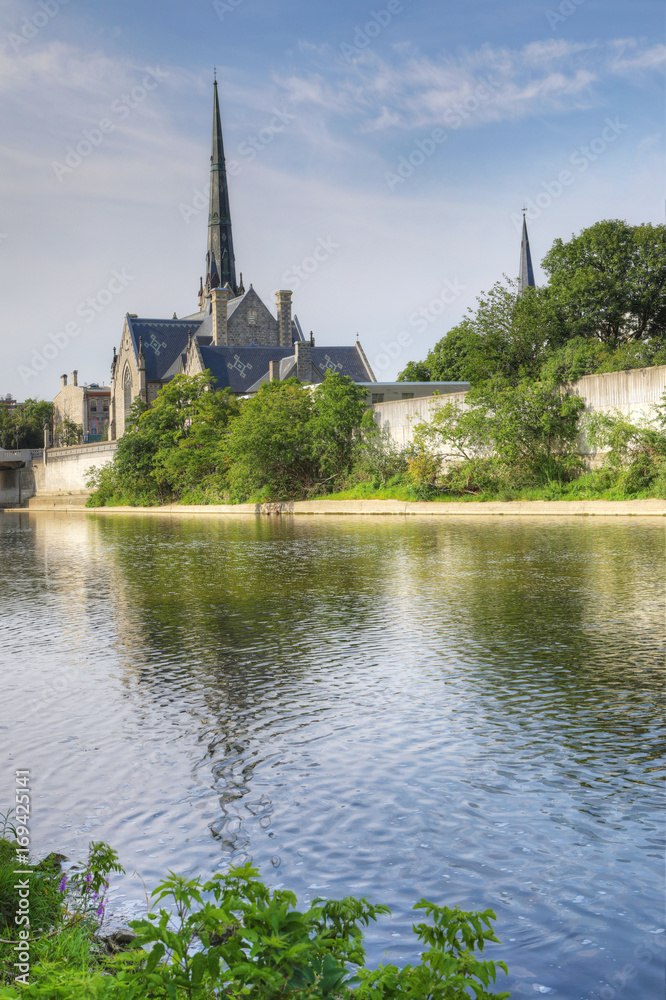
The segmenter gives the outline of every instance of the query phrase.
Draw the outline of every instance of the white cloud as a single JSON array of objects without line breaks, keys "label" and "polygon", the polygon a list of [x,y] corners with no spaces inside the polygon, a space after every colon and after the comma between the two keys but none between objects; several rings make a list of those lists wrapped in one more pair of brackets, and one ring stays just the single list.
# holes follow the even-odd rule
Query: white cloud
[{"label": "white cloud", "polygon": [[[359,51],[350,65],[343,64],[330,49],[326,67],[276,80],[293,104],[315,107],[325,114],[366,119],[360,126],[363,131],[419,128],[442,123],[442,117],[468,102],[474,104],[474,97],[483,81],[492,84],[493,100],[483,100],[464,124],[471,127],[502,120],[561,112],[598,103],[593,87],[615,75],[641,69],[657,69],[663,60],[666,46],[642,47],[634,40],[606,43],[574,43],[555,39],[533,42],[518,50],[485,45],[476,50],[435,60],[406,45],[394,45],[391,59],[382,58],[370,49]],[[319,68],[326,59],[321,46],[316,53]]]}]

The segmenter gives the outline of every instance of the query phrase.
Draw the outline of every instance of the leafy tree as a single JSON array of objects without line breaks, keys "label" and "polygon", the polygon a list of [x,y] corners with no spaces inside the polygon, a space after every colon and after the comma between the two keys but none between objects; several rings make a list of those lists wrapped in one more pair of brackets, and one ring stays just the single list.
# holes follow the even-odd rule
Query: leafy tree
[{"label": "leafy tree", "polygon": [[514,282],[505,284],[497,283],[490,292],[479,296],[476,311],[469,310],[469,315],[438,342],[423,362],[409,363],[399,377],[400,381],[468,381],[474,386],[490,379],[500,378],[514,384],[524,377],[536,377],[547,354],[548,338],[542,319],[542,305],[543,293],[535,289],[528,289],[519,297]]},{"label": "leafy tree", "polygon": [[4,406],[0,406],[0,446],[7,449],[24,448],[31,448],[35,449],[43,447],[44,435],[43,426],[45,422],[50,427],[53,414],[53,404],[42,400],[28,399],[23,403],[11,408]]},{"label": "leafy tree", "polygon": [[587,337],[599,340],[614,349],[628,341],[656,338],[662,339],[666,333],[666,225],[647,225],[631,226],[620,220],[606,220],[587,228],[567,242],[557,239],[543,261],[543,268],[549,276],[547,307],[550,323],[567,337]]},{"label": "leafy tree", "polygon": [[65,416],[55,429],[55,435],[57,440],[61,445],[68,446],[76,445],[81,442],[83,435],[82,425],[76,423],[66,416]]},{"label": "leafy tree", "polygon": [[[525,380],[516,385],[483,386],[469,392],[463,405],[448,403],[434,411],[431,421],[417,426],[415,434],[416,454],[410,462],[410,475],[416,485],[429,489],[437,488],[456,493],[476,493],[496,490],[503,487],[544,484],[553,479],[564,481],[574,478],[583,471],[583,464],[577,453],[579,422],[585,404],[581,397],[565,393],[554,384]],[[447,454],[451,458],[448,469],[443,471]]]}]

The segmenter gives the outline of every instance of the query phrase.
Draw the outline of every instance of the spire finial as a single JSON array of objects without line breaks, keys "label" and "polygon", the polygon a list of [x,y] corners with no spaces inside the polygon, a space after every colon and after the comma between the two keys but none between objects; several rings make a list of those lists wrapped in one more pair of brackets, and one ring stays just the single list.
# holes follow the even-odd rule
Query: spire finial
[{"label": "spire finial", "polygon": [[214,83],[218,82],[217,81],[216,72],[216,66],[214,66]]}]

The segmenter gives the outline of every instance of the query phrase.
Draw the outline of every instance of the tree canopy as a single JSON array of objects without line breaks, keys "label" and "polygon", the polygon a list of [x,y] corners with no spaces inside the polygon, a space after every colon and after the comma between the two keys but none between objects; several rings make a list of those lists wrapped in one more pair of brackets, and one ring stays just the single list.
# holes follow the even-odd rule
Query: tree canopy
[{"label": "tree canopy", "polygon": [[480,295],[477,308],[439,340],[423,361],[410,361],[398,378],[404,381],[465,380],[476,386],[490,379],[516,385],[522,378],[543,378],[570,381],[594,372],[620,370],[666,363],[666,225],[631,226],[618,219],[595,223],[567,242],[557,239],[542,262],[549,279],[545,288],[529,288],[519,295],[515,282],[497,283],[490,292]]}]

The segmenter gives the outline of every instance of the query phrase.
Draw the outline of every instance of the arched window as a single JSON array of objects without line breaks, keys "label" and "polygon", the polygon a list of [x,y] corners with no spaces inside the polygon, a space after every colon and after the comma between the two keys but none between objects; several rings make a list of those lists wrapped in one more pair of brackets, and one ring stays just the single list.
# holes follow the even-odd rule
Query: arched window
[{"label": "arched window", "polygon": [[129,417],[132,400],[132,381],[131,372],[129,366],[126,366],[123,379],[124,403],[124,411],[125,421],[127,421]]}]

